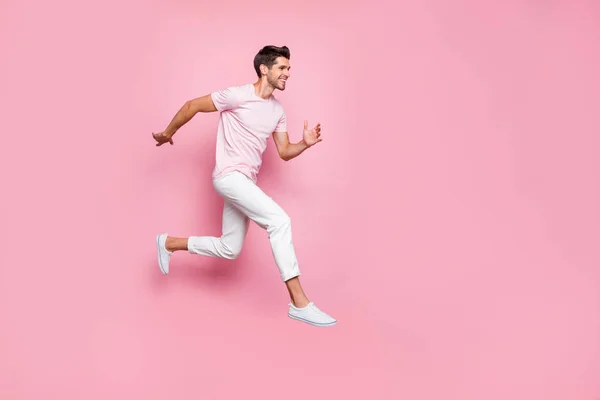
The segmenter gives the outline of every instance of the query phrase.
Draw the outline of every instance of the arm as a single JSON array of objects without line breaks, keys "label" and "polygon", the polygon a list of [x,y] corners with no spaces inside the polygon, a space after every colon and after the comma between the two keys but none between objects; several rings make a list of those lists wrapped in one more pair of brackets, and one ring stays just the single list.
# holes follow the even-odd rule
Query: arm
[{"label": "arm", "polygon": [[305,121],[304,126],[303,139],[297,143],[290,143],[288,132],[273,132],[273,138],[281,160],[288,161],[298,156],[307,149],[322,141],[320,130],[320,123],[314,128],[308,131],[308,122]]},{"label": "arm", "polygon": [[218,91],[187,101],[176,114],[164,132],[156,134],[153,134],[153,138],[159,143],[155,144],[159,146],[167,142],[173,144],[172,136],[186,123],[193,118],[196,113],[201,112],[205,113],[219,111],[221,112],[232,109],[239,105],[240,101],[239,93],[242,87],[231,87]]},{"label": "arm", "polygon": [[217,111],[210,94],[184,102],[185,103],[176,114],[168,126],[163,133],[163,135],[170,139],[180,128],[194,117],[196,113],[201,112],[205,113]]},{"label": "arm", "polygon": [[277,150],[281,159],[288,161],[296,157],[310,147],[303,140],[297,143],[289,143],[289,137],[287,132],[274,132],[273,137]]}]

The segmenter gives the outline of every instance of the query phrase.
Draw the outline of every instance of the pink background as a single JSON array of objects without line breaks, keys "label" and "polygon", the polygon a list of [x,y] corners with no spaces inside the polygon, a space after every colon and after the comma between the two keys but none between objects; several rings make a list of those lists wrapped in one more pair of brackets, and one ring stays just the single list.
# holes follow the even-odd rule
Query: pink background
[{"label": "pink background", "polygon": [[[597,400],[600,396],[600,185],[599,136],[600,6],[595,1],[466,1],[336,2],[221,1],[217,2],[117,0],[88,2],[3,0],[0,11],[2,147],[0,307],[0,399],[316,399]],[[175,136],[175,146],[154,147],[150,132],[162,130],[185,100],[231,85],[255,81],[251,58],[265,44],[288,45],[292,52],[292,76],[286,92],[278,94],[288,110],[291,139],[300,140],[303,121],[322,122],[324,142],[287,164],[269,147],[259,183],[290,213],[307,295],[340,320],[335,328],[318,329],[287,319],[287,293],[278,276],[264,231],[252,224],[242,255],[234,263],[180,253],[173,258],[171,276],[163,277],[156,266],[154,236],[163,231],[182,236],[219,233],[222,203],[211,187],[217,114],[199,115]]]}]

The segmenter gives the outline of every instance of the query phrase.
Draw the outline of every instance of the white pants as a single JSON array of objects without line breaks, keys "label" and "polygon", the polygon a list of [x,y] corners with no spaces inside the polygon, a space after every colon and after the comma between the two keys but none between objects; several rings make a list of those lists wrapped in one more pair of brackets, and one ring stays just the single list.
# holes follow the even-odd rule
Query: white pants
[{"label": "white pants", "polygon": [[230,259],[235,259],[241,251],[247,233],[249,221],[253,221],[267,232],[271,245],[273,255],[283,282],[300,275],[297,259],[292,241],[291,222],[289,217],[277,203],[267,195],[251,180],[240,172],[232,172],[213,180],[213,184],[218,194],[225,199],[223,214],[222,227],[222,233],[221,237],[201,236],[193,236],[188,239],[188,251],[193,254]]}]

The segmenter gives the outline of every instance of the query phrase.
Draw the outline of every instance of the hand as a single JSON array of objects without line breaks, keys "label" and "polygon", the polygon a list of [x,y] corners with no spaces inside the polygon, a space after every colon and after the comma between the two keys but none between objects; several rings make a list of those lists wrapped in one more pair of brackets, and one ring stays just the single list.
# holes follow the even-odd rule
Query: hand
[{"label": "hand", "polygon": [[171,137],[167,135],[163,132],[159,133],[154,133],[152,134],[154,139],[158,142],[155,146],[160,146],[168,142],[172,145],[173,145],[173,141]]},{"label": "hand", "polygon": [[303,139],[305,144],[309,147],[311,147],[317,143],[321,142],[323,138],[320,138],[321,132],[320,122],[311,130],[308,129],[308,121],[305,120],[304,124]]}]

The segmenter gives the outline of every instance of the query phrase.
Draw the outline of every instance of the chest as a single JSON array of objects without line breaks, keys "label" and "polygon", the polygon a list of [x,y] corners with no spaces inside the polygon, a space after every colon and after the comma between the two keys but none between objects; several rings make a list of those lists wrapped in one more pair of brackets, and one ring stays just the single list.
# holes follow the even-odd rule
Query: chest
[{"label": "chest", "polygon": [[253,134],[260,137],[268,137],[274,132],[282,116],[282,112],[279,108],[267,103],[250,103],[235,110],[236,118],[241,125]]}]

